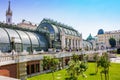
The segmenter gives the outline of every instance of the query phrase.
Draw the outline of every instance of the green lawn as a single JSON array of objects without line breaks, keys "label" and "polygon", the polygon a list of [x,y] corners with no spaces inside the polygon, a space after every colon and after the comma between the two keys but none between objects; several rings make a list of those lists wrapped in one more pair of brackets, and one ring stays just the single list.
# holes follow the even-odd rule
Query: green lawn
[{"label": "green lawn", "polygon": [[120,57],[120,54],[115,54],[119,57]]},{"label": "green lawn", "polygon": [[[93,75],[95,71],[95,64],[93,63],[89,63],[88,66],[89,66],[86,72],[85,73],[87,76],[87,78],[83,78],[82,76],[79,76],[79,80],[100,80],[100,76],[99,71],[97,75]],[[110,70],[110,75],[109,73],[110,79],[108,80],[120,80],[120,71],[119,67],[120,69],[120,64],[115,63],[111,63]],[[28,80],[52,80],[52,74],[50,73],[45,73],[47,74],[43,74],[26,79]],[[66,73],[65,69],[55,72],[54,76],[55,74],[55,80],[65,80],[66,77],[68,77],[67,72]]]}]

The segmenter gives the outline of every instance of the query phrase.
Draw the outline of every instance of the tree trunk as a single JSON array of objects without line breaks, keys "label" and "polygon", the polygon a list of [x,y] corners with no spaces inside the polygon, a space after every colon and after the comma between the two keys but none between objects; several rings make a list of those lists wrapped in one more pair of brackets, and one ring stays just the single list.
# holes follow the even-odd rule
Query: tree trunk
[{"label": "tree trunk", "polygon": [[105,71],[105,80],[107,80],[107,75]]},{"label": "tree trunk", "polygon": [[108,80],[109,80],[109,68],[108,66],[108,71],[107,76],[108,74]]},{"label": "tree trunk", "polygon": [[54,80],[54,72],[52,72],[52,74],[53,80]]},{"label": "tree trunk", "polygon": [[101,77],[101,80],[103,80],[102,77],[102,73],[100,73]]},{"label": "tree trunk", "polygon": [[96,75],[98,73],[98,69],[97,62],[96,63]]}]

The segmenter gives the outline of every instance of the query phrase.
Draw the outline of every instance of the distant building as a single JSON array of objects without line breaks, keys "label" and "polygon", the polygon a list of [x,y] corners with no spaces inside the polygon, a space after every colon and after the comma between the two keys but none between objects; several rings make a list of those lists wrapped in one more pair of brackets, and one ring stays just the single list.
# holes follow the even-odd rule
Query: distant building
[{"label": "distant building", "polygon": [[8,24],[12,24],[12,12],[10,6],[10,2],[9,0],[8,10],[7,8],[6,15],[6,23]]},{"label": "distant building", "polygon": [[[88,48],[92,50],[96,50],[96,38],[95,37],[92,37],[92,35],[90,33],[86,40],[88,45],[90,46],[87,46]],[[92,44],[90,45],[90,44]]]},{"label": "distant building", "polygon": [[87,51],[94,49],[93,48],[92,42],[91,44],[89,41],[83,40],[82,43],[82,48]]},{"label": "distant building", "polygon": [[97,44],[101,50],[102,49],[110,48],[111,46],[109,43],[109,39],[112,38],[114,38],[116,41],[116,47],[120,47],[120,30],[110,31],[106,31],[105,33],[103,29],[101,29],[98,31],[97,38]]},{"label": "distant building", "polygon": [[32,23],[32,22],[24,20],[22,20],[22,22],[17,24],[18,27],[29,29],[36,29],[37,25]]}]

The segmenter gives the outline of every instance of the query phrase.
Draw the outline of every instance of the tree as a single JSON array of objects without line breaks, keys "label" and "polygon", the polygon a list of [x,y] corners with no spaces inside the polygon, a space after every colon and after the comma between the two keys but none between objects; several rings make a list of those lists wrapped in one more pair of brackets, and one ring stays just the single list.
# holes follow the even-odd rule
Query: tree
[{"label": "tree", "polygon": [[70,77],[69,80],[77,80],[80,74],[84,77],[86,77],[86,75],[84,73],[87,69],[88,68],[87,63],[86,61],[80,61],[78,55],[73,54],[72,58],[69,62],[68,64],[68,68],[66,69]]},{"label": "tree", "polygon": [[51,58],[50,63],[50,68],[52,73],[53,79],[54,80],[54,73],[57,68],[58,63],[59,65],[59,60],[54,58]]},{"label": "tree", "polygon": [[48,70],[49,68],[49,66],[50,56],[44,56],[43,58],[43,62],[42,67],[43,65],[44,70]]},{"label": "tree", "polygon": [[98,53],[95,53],[94,57],[95,63],[95,68],[96,66],[95,70],[96,68],[95,72],[97,75],[98,71],[99,63],[98,64],[99,60],[99,56]]},{"label": "tree", "polygon": [[116,45],[116,40],[114,38],[110,38],[109,41],[109,45],[110,43],[111,47],[115,47]]},{"label": "tree", "polygon": [[43,65],[46,69],[47,68],[49,67],[52,73],[53,80],[54,80],[54,73],[57,68],[58,63],[59,65],[59,60],[55,58],[53,58],[49,56],[44,56],[43,61]]},{"label": "tree", "polygon": [[109,72],[110,60],[108,54],[109,53],[104,53],[100,58],[100,60],[98,62],[98,66],[102,68],[100,73],[101,75],[101,80],[102,80],[102,74],[104,74],[104,76],[105,80],[109,80]]}]

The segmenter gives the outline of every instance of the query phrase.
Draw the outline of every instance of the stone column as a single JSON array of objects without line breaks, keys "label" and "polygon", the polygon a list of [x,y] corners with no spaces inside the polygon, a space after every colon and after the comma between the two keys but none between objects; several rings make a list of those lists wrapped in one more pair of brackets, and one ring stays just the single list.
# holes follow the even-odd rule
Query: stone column
[{"label": "stone column", "polygon": [[62,35],[62,41],[61,39],[62,43],[61,41],[62,47],[62,49],[64,49],[66,44],[65,43],[65,37],[66,36]]},{"label": "stone column", "polygon": [[77,39],[77,49],[79,49],[79,43]]},{"label": "stone column", "polygon": [[74,38],[74,48],[76,48],[76,40]]},{"label": "stone column", "polygon": [[78,39],[78,49],[80,49],[80,41]]},{"label": "stone column", "polygon": [[73,43],[72,42],[73,42],[71,37],[71,48],[72,50],[73,48]]},{"label": "stone column", "polygon": [[25,62],[21,62],[23,63],[19,63],[19,72],[18,76],[19,74],[19,79],[24,80],[28,79],[27,78],[27,71],[26,66],[27,68],[27,63]]}]

